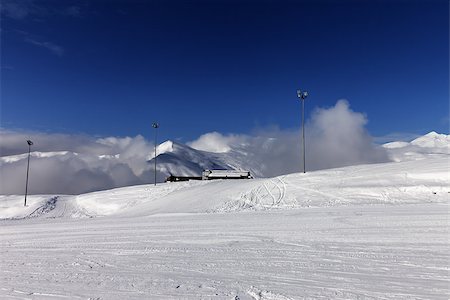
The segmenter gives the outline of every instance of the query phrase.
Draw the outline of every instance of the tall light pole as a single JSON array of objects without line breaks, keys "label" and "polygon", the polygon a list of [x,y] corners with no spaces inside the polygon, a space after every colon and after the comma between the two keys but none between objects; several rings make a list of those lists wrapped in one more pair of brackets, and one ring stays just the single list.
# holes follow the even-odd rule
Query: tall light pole
[{"label": "tall light pole", "polygon": [[304,116],[304,102],[308,95],[308,92],[306,91],[297,90],[297,95],[300,100],[301,100],[302,104],[302,139],[303,157],[303,173],[306,173],[305,153],[305,135]]},{"label": "tall light pole", "polygon": [[28,185],[29,170],[30,156],[31,149],[31,145],[33,145],[33,142],[31,140],[27,140],[27,143],[29,147],[28,158],[27,168],[26,179],[26,186],[25,193],[24,206],[26,206],[27,195]]},{"label": "tall light pole", "polygon": [[157,175],[156,177],[157,167],[157,129],[159,128],[159,124],[155,122],[152,125],[152,126],[155,130],[155,148],[154,165],[154,184],[156,187],[156,181]]}]

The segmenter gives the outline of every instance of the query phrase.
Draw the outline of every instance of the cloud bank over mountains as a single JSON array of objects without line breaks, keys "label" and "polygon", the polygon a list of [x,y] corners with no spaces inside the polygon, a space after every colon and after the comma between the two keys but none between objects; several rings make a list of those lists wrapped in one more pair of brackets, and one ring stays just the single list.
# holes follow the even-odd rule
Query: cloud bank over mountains
[{"label": "cloud bank over mountains", "polygon": [[[92,136],[22,132],[7,130],[0,130],[0,194],[23,194],[25,186],[27,147],[25,142],[28,138],[34,141],[30,174],[29,192],[36,194],[54,193],[67,194],[74,194],[129,185],[153,182],[153,164],[148,162],[153,156],[154,145],[141,136],[120,138],[116,137],[96,138]],[[334,107],[316,109],[306,124],[306,143],[307,171],[365,163],[375,163],[389,161],[386,150],[373,144],[372,138],[365,128],[367,119],[365,115],[351,110],[347,101],[339,100]],[[204,134],[194,141],[187,143],[192,148],[210,153],[212,157],[220,157],[224,160],[233,158],[233,165],[256,168],[259,175],[267,177],[296,172],[302,170],[300,130],[282,130],[277,128],[258,129],[252,134],[224,134],[213,132]],[[158,179],[162,180],[166,174],[158,173]]]},{"label": "cloud bank over mountains", "polygon": [[[374,145],[372,138],[365,128],[367,119],[365,115],[351,110],[346,100],[339,100],[334,107],[316,109],[307,123],[305,129],[306,151],[306,162],[307,170],[314,170],[345,166],[355,164],[384,162],[389,161],[387,153],[381,148]],[[250,160],[257,163],[262,169],[264,176],[275,176],[288,173],[299,172],[302,168],[301,130],[281,130],[277,128],[270,128],[265,130],[260,129],[252,135],[223,135],[216,132],[204,134],[195,141],[187,144],[192,147],[199,150],[215,152],[244,151]]]},{"label": "cloud bank over mountains", "polygon": [[0,194],[24,194],[27,154],[22,154],[28,151],[25,141],[29,139],[33,140],[32,153],[30,167],[30,180],[29,191],[34,194],[58,193],[65,194],[77,194],[92,191],[122,186],[147,183],[153,179],[153,173],[146,161],[151,158],[150,154],[154,146],[148,142],[141,136],[120,138],[112,137],[96,139],[97,138],[81,135],[48,134],[44,133],[29,133],[0,130],[0,137]]}]

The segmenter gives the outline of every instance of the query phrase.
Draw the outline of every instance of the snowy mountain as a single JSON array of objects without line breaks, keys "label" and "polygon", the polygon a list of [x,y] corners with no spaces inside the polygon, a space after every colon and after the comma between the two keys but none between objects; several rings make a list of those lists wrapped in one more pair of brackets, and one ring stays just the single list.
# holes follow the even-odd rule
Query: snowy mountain
[{"label": "snowy mountain", "polygon": [[[248,159],[251,157],[251,150],[248,146],[242,145],[236,148],[232,148],[225,152],[217,153],[197,150],[186,145],[170,141],[166,141],[157,147],[157,167],[160,172],[166,175],[191,176],[200,176],[203,169],[226,169],[249,170],[256,177],[269,177],[265,169],[262,161],[252,161]],[[435,157],[440,156],[446,156],[450,155],[450,136],[431,132],[410,142],[393,142],[381,145],[387,152],[391,160],[398,162],[402,161],[423,159],[431,155]],[[277,140],[268,140],[267,142],[273,143]],[[154,163],[153,159],[148,162]]]},{"label": "snowy mountain", "polygon": [[[203,170],[210,169],[218,169],[243,170],[250,171],[253,176],[258,177],[265,177],[263,171],[257,162],[252,162],[248,160],[248,153],[245,152],[245,149],[235,150],[231,150],[227,152],[217,153],[197,150],[186,145],[168,140],[157,147],[157,167],[158,171],[166,176],[172,175],[179,176],[201,176]],[[154,163],[154,157],[147,162],[152,166]]]},{"label": "snowy mountain", "polygon": [[[128,147],[122,152],[109,151],[105,153],[63,151],[51,152],[31,151],[31,164],[29,192],[33,194],[45,194],[49,193],[74,194],[154,182],[154,155],[150,147],[141,147],[138,142],[137,147]],[[225,169],[248,170],[255,178],[265,178],[299,171],[301,164],[299,156],[291,144],[285,144],[274,138],[260,139],[254,144],[252,140],[227,146],[227,150],[220,153],[201,151],[177,142],[167,141],[157,147],[157,180],[162,183],[169,175],[184,176],[200,176],[203,169]],[[450,157],[450,139],[448,135],[432,132],[409,142],[391,142],[382,146],[382,154],[397,162],[424,159],[430,157]],[[0,157],[0,194],[22,194],[27,163],[27,153]],[[327,153],[312,153],[306,156],[309,170],[343,166],[370,163],[364,158],[348,161],[342,160],[340,154],[336,151],[337,157],[328,157],[331,151]],[[365,153],[365,149],[360,149],[355,156]],[[321,163],[327,159],[326,165]]]},{"label": "snowy mountain", "polygon": [[[161,144],[157,148],[157,167],[159,171],[167,175],[186,176],[201,176],[202,171],[206,169],[232,169],[233,167],[226,163],[218,160],[208,153],[194,149],[182,144],[174,142],[169,140]],[[150,165],[154,163],[154,157],[149,161]]]},{"label": "snowy mountain", "polygon": [[417,138],[410,142],[401,142],[397,141],[384,144],[383,147],[387,150],[389,155],[392,160],[398,162],[403,161],[424,159],[430,157],[449,157],[450,153],[450,135],[443,134],[439,134],[435,132],[431,132],[423,136]]}]

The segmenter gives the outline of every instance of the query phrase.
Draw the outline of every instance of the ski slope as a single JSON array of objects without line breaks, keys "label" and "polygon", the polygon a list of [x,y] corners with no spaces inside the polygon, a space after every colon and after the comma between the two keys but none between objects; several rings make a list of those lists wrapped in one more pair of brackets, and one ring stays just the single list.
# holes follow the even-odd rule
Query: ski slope
[{"label": "ski slope", "polygon": [[425,154],[421,145],[397,144],[392,149],[406,148],[409,153],[420,150],[419,155],[398,156],[406,159],[390,163],[363,165],[250,180],[232,180],[196,181],[132,186],[77,195],[30,195],[27,200],[28,206],[23,207],[23,195],[0,195],[0,299],[280,299],[450,299],[450,267],[449,215],[450,193],[450,160],[443,147]]},{"label": "ski slope", "polygon": [[355,166],[305,173],[298,173],[265,179],[239,180],[196,181],[134,186],[73,196],[66,195],[28,196],[28,206],[23,208],[23,196],[0,196],[0,219],[35,217],[92,217],[117,215],[122,216],[146,216],[162,213],[203,213],[251,210],[285,209],[307,207],[322,207],[346,205],[400,204],[446,202],[449,198],[450,187],[449,159],[444,157],[413,161]]},{"label": "ski slope", "polygon": [[23,196],[1,196],[0,247],[0,299],[291,299],[314,298],[331,299],[445,299],[449,297],[449,266],[450,252],[448,218],[450,184],[447,157],[404,162],[357,166],[257,180],[201,181],[135,186],[74,196],[60,195],[29,196],[29,206],[23,207]]},{"label": "ski slope", "polygon": [[78,219],[55,218],[20,221],[5,221],[1,223],[0,299],[231,299],[447,299],[450,295],[448,288],[449,278],[448,205],[429,203],[408,205],[343,206],[217,214],[176,214],[129,218],[113,217]]}]

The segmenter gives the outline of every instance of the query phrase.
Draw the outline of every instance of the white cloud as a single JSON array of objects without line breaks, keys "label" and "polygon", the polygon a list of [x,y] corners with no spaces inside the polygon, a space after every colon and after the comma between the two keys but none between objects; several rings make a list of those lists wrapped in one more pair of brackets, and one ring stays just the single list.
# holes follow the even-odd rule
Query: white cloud
[{"label": "white cloud", "polygon": [[[34,194],[61,193],[76,194],[85,192],[129,185],[153,182],[153,165],[147,162],[152,156],[154,145],[141,136],[131,137],[113,137],[99,138],[83,135],[51,134],[36,132],[23,132],[0,129],[0,162],[0,194],[23,194],[25,185],[26,163],[27,154],[13,160],[4,158],[8,156],[28,153],[27,139],[34,141],[32,148],[34,152],[30,166],[30,180],[29,191]],[[365,115],[351,110],[347,101],[339,100],[334,107],[315,110],[306,127],[306,158],[308,171],[364,163],[372,163],[388,161],[386,150],[375,145],[365,128],[367,121]],[[216,152],[219,159],[224,156],[235,165],[255,170],[255,175],[268,177],[302,171],[300,129],[292,130],[281,130],[277,128],[259,129],[253,135],[233,134],[226,135],[216,132],[208,133],[189,143],[191,147],[205,151]],[[164,178],[164,174],[158,174],[158,182]],[[46,151],[46,157],[37,154]]]},{"label": "white cloud", "polygon": [[[6,130],[0,130],[0,152],[2,157],[27,153],[28,147],[26,140],[30,139],[35,143],[32,147],[32,162],[30,166],[30,177],[29,192],[33,194],[51,193],[74,194],[103,189],[136,184],[149,183],[153,181],[153,168],[146,160],[151,156],[154,146],[148,142],[141,136],[120,138],[112,137],[99,139],[84,135],[51,134],[35,132],[21,132]],[[26,155],[19,159],[9,161],[5,159],[0,161],[0,194],[23,194],[25,185]],[[46,156],[39,155],[40,152],[47,152]],[[163,175],[159,173],[158,178],[162,179]],[[68,151],[61,153],[55,151]]]},{"label": "white cloud", "polygon": [[32,0],[28,0],[16,1],[5,0],[1,5],[1,11],[7,16],[14,19],[19,20],[25,19],[31,13],[35,10],[34,5]]},{"label": "white cloud", "polygon": [[372,137],[368,133],[364,126],[366,125],[367,119],[365,115],[351,110],[346,100],[339,100],[334,107],[316,110],[312,117],[311,121],[308,125],[309,132],[308,136],[309,142],[309,162],[313,168],[319,169],[365,163],[372,163],[388,161],[388,156],[383,149],[374,145]]},{"label": "white cloud", "polygon": [[72,6],[65,8],[63,12],[65,13],[63,14],[74,17],[79,17],[81,14],[81,7],[79,6]]},{"label": "white cloud", "polygon": [[195,149],[205,151],[219,153],[223,153],[231,151],[231,145],[235,146],[240,143],[241,143],[245,140],[245,136],[233,135],[234,134],[227,135],[223,135],[217,132],[210,132],[212,133],[207,133],[200,136],[197,140],[187,143],[187,145]]},{"label": "white cloud", "polygon": [[28,38],[25,38],[25,42],[39,47],[44,48],[48,50],[54,54],[60,57],[63,56],[64,52],[64,48],[55,44],[51,42],[45,41],[38,41],[34,39],[30,38],[26,37]]},{"label": "white cloud", "polygon": [[378,144],[384,144],[389,142],[400,141],[410,141],[422,135],[419,135],[421,134],[406,132],[394,132],[387,134],[388,135],[374,137],[374,141]]},{"label": "white cloud", "polygon": [[0,129],[0,156],[5,156],[25,153],[29,150],[25,140],[31,139],[34,143],[33,150],[42,152],[55,151],[68,151],[101,155],[102,154],[116,154],[114,149],[106,146],[93,137],[86,135],[53,134],[29,131],[17,131],[2,129]]},{"label": "white cloud", "polygon": [[[306,153],[306,164],[307,170],[316,170],[365,163],[374,163],[388,161],[388,157],[384,149],[373,144],[372,139],[364,127],[368,121],[365,115],[351,110],[347,101],[339,100],[334,107],[317,109],[305,127]],[[257,166],[262,176],[273,176],[302,171],[301,130],[281,130],[277,128],[259,129],[254,135],[225,135],[215,132],[203,135],[199,139],[189,143],[193,148],[218,152],[232,151],[245,152],[250,162],[249,166]]]},{"label": "white cloud", "polygon": [[63,1],[48,2],[48,3],[42,1],[28,0],[3,0],[0,7],[1,13],[10,18],[17,20],[25,20],[29,18],[36,18],[40,19],[45,18],[52,16],[59,16],[78,17],[82,16],[82,6],[85,8],[90,3],[83,3],[81,6],[77,5],[67,6],[67,4]]}]

